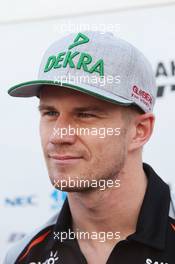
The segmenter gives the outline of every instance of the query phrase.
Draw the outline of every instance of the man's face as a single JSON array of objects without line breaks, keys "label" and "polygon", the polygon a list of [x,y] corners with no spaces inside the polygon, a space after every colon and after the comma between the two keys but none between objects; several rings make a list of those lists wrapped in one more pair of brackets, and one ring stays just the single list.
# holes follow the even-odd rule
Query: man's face
[{"label": "man's face", "polygon": [[[127,154],[127,125],[122,116],[123,107],[110,103],[68,88],[60,87],[56,88],[52,86],[47,86],[41,90],[39,107],[41,115],[40,126],[40,131],[42,146],[51,182],[60,190],[58,182],[70,179],[76,182],[79,180],[87,180],[89,183],[95,180],[101,180],[116,179],[118,174],[124,166]],[[92,187],[80,187],[78,185],[75,187],[66,186],[61,190],[68,191],[83,191],[92,190]],[[69,127],[76,129],[78,132],[69,134]],[[86,129],[86,133],[80,133],[81,128]],[[61,136],[61,129],[64,129],[64,135]],[[67,134],[65,134],[67,128]]]}]

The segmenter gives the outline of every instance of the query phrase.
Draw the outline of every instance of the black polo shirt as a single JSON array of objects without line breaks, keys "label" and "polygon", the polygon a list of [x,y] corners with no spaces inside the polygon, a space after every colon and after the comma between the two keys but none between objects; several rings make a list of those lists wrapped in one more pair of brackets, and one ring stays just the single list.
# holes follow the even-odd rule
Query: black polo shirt
[{"label": "black polo shirt", "polygon": [[[144,170],[148,178],[148,185],[138,219],[135,233],[128,236],[126,240],[123,240],[117,243],[113,249],[108,259],[107,264],[175,264],[175,220],[169,216],[170,204],[171,201],[169,188],[167,184],[163,181],[159,177],[149,165],[143,164]],[[80,249],[77,239],[66,239],[61,242],[56,235],[60,232],[68,232],[69,229],[72,230],[72,220],[68,200],[66,199],[57,220],[56,224],[47,227],[34,236],[22,251],[15,263],[36,264],[88,264],[83,254]],[[101,264],[96,262],[94,258],[94,264]]]}]

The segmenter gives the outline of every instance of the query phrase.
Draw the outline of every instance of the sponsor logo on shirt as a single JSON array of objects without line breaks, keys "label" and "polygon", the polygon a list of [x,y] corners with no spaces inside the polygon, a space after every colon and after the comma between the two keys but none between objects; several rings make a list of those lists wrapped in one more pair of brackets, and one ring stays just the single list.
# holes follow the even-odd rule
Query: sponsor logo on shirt
[{"label": "sponsor logo on shirt", "polygon": [[49,258],[47,259],[43,262],[40,261],[36,262],[31,262],[28,264],[54,264],[58,263],[58,261],[59,257],[57,256],[58,252],[56,251],[54,254],[51,250]]},{"label": "sponsor logo on shirt", "polygon": [[159,261],[150,259],[151,258],[147,258],[145,264],[168,264],[168,262]]}]

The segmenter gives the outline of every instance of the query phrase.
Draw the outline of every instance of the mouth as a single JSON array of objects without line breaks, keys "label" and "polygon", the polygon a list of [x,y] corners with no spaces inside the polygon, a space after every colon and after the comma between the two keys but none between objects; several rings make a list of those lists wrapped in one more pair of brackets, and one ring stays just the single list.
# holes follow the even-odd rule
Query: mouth
[{"label": "mouth", "polygon": [[54,163],[62,165],[63,163],[63,165],[66,164],[72,164],[76,163],[82,159],[82,156],[65,155],[52,154],[50,154],[49,157]]}]

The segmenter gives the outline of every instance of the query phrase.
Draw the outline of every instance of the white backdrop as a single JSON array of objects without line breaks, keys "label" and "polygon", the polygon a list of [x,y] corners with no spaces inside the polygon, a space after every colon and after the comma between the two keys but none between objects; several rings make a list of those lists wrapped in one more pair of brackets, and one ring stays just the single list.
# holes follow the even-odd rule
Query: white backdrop
[{"label": "white backdrop", "polygon": [[152,63],[155,73],[157,72],[157,84],[159,87],[159,96],[155,107],[156,123],[154,134],[144,150],[144,161],[150,163],[160,176],[166,181],[175,184],[174,176],[175,164],[175,137],[175,43],[175,5],[173,6],[140,9],[90,15],[74,17],[65,20],[60,19],[4,25],[0,25],[0,112],[1,128],[0,145],[1,179],[0,203],[1,215],[0,225],[1,229],[0,244],[0,262],[9,246],[16,240],[43,223],[53,214],[59,209],[65,196],[64,193],[54,191],[48,178],[47,173],[42,155],[38,130],[39,116],[37,110],[38,100],[34,98],[26,99],[9,97],[6,92],[9,87],[20,82],[36,79],[41,58],[48,45],[63,35],[72,31],[80,31],[88,26],[92,29],[110,30],[112,27],[115,34],[131,42],[145,54]]}]

